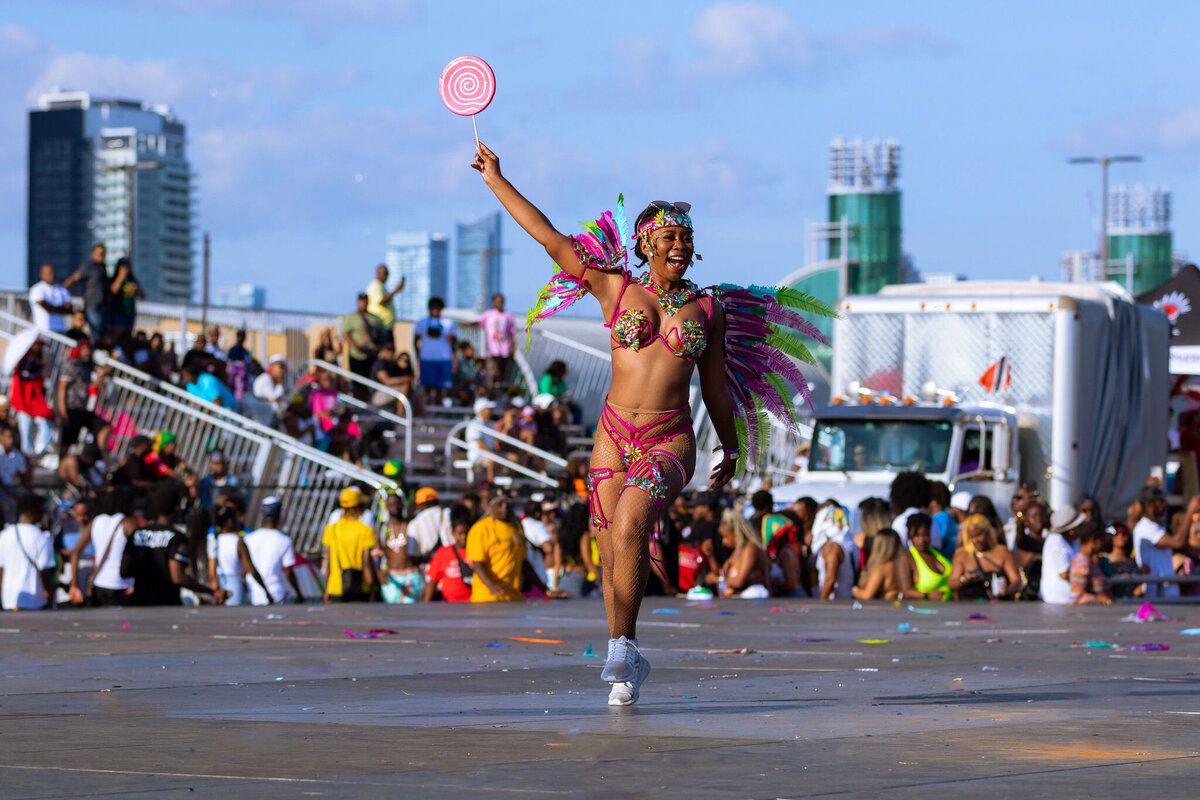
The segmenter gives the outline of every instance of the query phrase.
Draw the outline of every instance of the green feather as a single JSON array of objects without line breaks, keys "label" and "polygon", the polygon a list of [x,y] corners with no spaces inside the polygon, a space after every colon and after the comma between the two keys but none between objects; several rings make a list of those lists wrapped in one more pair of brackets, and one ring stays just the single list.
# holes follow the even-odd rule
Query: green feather
[{"label": "green feather", "polygon": [[782,305],[798,310],[825,317],[838,318],[839,314],[830,306],[814,297],[798,290],[779,286],[775,291],[776,300]]},{"label": "green feather", "polygon": [[745,419],[739,415],[735,415],[734,422],[739,445],[738,446],[738,454],[735,474],[738,476],[744,475],[745,471],[747,451],[747,428]]},{"label": "green feather", "polygon": [[795,336],[787,332],[773,323],[771,326],[775,332],[765,338],[765,344],[775,348],[794,358],[813,366],[817,363],[814,357],[804,343]]},{"label": "green feather", "polygon": [[789,388],[783,378],[779,375],[775,373],[771,373],[764,376],[767,381],[776,391],[789,413],[789,423],[795,423],[795,413],[793,404],[790,399],[793,392]]}]

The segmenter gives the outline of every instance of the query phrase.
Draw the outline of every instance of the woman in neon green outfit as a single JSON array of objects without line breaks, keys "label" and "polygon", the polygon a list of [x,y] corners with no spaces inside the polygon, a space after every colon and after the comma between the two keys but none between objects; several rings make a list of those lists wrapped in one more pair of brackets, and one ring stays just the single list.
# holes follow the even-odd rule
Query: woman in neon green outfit
[{"label": "woman in neon green outfit", "polygon": [[902,553],[898,563],[898,578],[901,588],[901,597],[905,599],[948,600],[952,597],[948,584],[951,568],[950,562],[931,546],[931,518],[925,513],[914,513],[907,519],[907,528],[909,547],[906,553]]}]

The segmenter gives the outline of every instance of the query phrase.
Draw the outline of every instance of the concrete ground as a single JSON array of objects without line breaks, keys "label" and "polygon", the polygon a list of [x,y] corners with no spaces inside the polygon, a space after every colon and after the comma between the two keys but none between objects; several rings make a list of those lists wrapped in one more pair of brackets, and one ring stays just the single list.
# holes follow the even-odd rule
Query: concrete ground
[{"label": "concrete ground", "polygon": [[[678,600],[652,600],[643,610],[640,637],[654,668],[637,707],[610,710],[599,674],[608,636],[600,603],[581,601],[490,606],[296,606],[271,608],[123,609],[4,614],[0,619],[0,792],[7,800],[60,797],[542,797],[765,798],[839,795],[894,798],[975,797],[1194,796],[1200,765],[1200,637],[1179,633],[1200,623],[1197,607],[1163,607],[1178,620],[1140,624],[1122,619],[1137,607],[1075,609],[1012,604],[908,606],[726,601],[703,607]],[[1169,652],[1075,646],[1087,642],[1119,646],[1167,643]],[[378,628],[394,630],[371,639],[346,636]]]}]

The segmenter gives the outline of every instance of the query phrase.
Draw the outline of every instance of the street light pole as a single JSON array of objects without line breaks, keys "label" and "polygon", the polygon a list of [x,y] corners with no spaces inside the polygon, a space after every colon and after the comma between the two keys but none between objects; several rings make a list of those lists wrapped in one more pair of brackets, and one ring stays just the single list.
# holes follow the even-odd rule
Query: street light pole
[{"label": "street light pole", "polygon": [[1108,195],[1108,168],[1111,163],[1141,162],[1143,157],[1134,155],[1119,155],[1115,156],[1077,157],[1068,159],[1069,164],[1091,164],[1100,163],[1102,172],[1102,196],[1101,235],[1100,248],[1101,280],[1106,279],[1108,270],[1108,224],[1107,217]]}]

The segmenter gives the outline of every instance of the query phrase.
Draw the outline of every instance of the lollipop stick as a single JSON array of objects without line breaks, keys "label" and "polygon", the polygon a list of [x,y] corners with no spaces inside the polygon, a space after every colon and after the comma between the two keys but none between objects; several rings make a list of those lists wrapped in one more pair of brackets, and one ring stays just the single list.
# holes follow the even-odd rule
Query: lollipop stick
[{"label": "lollipop stick", "polygon": [[475,141],[478,146],[478,132],[476,120],[476,115],[472,114],[472,119],[475,135]]}]

